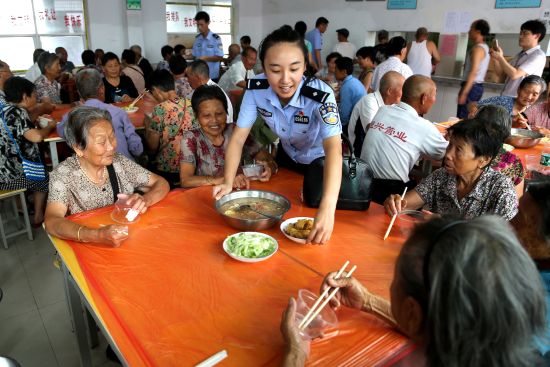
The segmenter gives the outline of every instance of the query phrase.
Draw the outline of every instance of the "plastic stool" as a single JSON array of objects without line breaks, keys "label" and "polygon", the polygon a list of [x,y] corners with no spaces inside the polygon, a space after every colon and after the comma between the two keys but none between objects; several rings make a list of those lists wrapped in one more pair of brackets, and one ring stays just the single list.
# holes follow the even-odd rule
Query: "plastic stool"
[{"label": "plastic stool", "polygon": [[20,230],[7,234],[5,232],[4,225],[4,221],[2,217],[2,213],[0,211],[0,234],[5,249],[8,249],[7,239],[21,234],[26,233],[29,240],[33,240],[33,236],[30,222],[27,210],[25,195],[26,189],[21,189],[17,190],[0,190],[0,200],[12,199],[12,205],[14,218],[19,218],[16,200],[18,194],[21,201],[21,206],[23,211],[24,221],[24,229]]}]

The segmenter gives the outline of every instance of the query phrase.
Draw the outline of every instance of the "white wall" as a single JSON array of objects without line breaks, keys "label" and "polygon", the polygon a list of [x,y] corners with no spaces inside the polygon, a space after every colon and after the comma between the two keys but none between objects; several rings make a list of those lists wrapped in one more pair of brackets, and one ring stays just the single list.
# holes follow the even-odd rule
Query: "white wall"
[{"label": "white wall", "polygon": [[387,10],[385,1],[375,2],[347,2],[343,0],[264,0],[262,12],[263,16],[263,35],[284,24],[294,25],[297,20],[304,20],[308,26],[308,30],[313,28],[318,17],[323,16],[329,20],[329,27],[324,37],[323,55],[327,55],[337,41],[335,30],[339,28],[347,28],[350,32],[350,41],[354,43],[359,47],[364,45],[366,32],[384,29],[391,31],[415,31],[418,27],[423,26],[434,32],[442,32],[444,25],[444,16],[446,11],[468,11],[472,13],[473,19],[484,18],[490,23],[492,33],[513,33],[518,34],[520,25],[526,20],[538,18],[542,9],[550,8],[550,0],[542,0],[541,8],[527,9],[495,9],[495,0],[417,0],[417,10]]},{"label": "white wall", "polygon": [[265,33],[263,29],[264,18],[269,15],[264,15],[263,8],[263,1],[257,0],[234,0],[234,11],[233,16],[235,20],[233,30],[234,42],[238,43],[241,36],[246,35],[250,35],[252,42],[252,46],[256,48],[258,47]]}]

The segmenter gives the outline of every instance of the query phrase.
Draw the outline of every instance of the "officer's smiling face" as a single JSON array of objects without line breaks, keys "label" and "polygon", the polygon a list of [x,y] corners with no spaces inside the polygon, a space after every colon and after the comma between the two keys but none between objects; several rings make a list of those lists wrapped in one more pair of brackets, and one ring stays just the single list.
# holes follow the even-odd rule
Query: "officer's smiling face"
[{"label": "officer's smiling face", "polygon": [[277,95],[282,103],[287,104],[299,87],[304,72],[306,67],[304,54],[300,47],[294,43],[282,42],[271,47],[267,50],[264,62],[264,67],[268,82],[273,90]]},{"label": "officer's smiling face", "polygon": [[212,99],[208,100],[205,100],[200,103],[198,107],[198,121],[204,133],[209,137],[216,137],[222,134],[226,127],[227,113],[224,108],[223,103],[217,99]]}]

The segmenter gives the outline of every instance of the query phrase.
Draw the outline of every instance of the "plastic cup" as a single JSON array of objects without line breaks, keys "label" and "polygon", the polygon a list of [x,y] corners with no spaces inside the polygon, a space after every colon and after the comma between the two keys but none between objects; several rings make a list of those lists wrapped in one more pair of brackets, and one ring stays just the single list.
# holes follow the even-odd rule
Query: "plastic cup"
[{"label": "plastic cup", "polygon": [[[311,340],[320,337],[328,329],[335,328],[338,324],[338,320],[336,315],[328,303],[304,330],[300,330],[301,337],[305,340]],[[296,313],[295,323],[298,326],[319,297],[311,291],[304,289],[300,289],[298,293]]]},{"label": "plastic cup", "polygon": [[51,120],[52,122],[52,120],[46,117],[41,116],[38,120],[38,123],[41,128],[46,128],[48,125]]},{"label": "plastic cup", "polygon": [[242,168],[244,174],[247,178],[252,179],[256,179],[260,177],[264,170],[264,166],[260,164],[251,164],[249,165],[243,165]]},{"label": "plastic cup", "polygon": [[423,222],[427,219],[427,214],[417,210],[402,210],[398,215],[396,219],[395,225],[399,230],[404,237],[409,237],[413,230],[416,225]]},{"label": "plastic cup", "polygon": [[527,155],[525,156],[526,168],[526,177],[527,179],[531,179],[533,175],[533,172],[538,172],[540,168],[540,165],[541,155]]},{"label": "plastic cup", "polygon": [[132,209],[133,204],[131,205],[128,204],[126,199],[119,199],[115,203],[115,207],[110,217],[116,222],[122,224],[128,224],[135,223],[139,218],[139,214],[136,210]]}]

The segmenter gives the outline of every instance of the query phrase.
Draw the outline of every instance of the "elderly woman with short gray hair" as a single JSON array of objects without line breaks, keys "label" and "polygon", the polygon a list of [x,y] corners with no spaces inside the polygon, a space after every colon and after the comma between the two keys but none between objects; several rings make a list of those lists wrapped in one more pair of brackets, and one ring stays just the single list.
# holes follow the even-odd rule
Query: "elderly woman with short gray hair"
[{"label": "elderly woman with short gray hair", "polygon": [[35,82],[38,102],[49,102],[55,104],[61,104],[62,102],[60,96],[61,85],[57,80],[61,74],[60,58],[54,53],[45,52],[38,58],[38,65],[42,74],[41,76],[37,78]]},{"label": "elderly woman with short gray hair", "polygon": [[[70,112],[65,129],[66,143],[77,153],[56,167],[50,176],[49,194],[45,218],[46,229],[49,234],[61,238],[85,242],[97,242],[118,246],[129,235],[125,226],[111,225],[96,229],[79,225],[66,219],[66,215],[99,208],[113,204],[117,198],[123,198],[136,210],[142,214],[148,207],[163,199],[169,191],[169,185],[163,178],[150,172],[124,156],[115,152],[117,143],[109,112],[97,108],[82,106],[74,109]],[[145,193],[139,195],[136,190]]]}]

